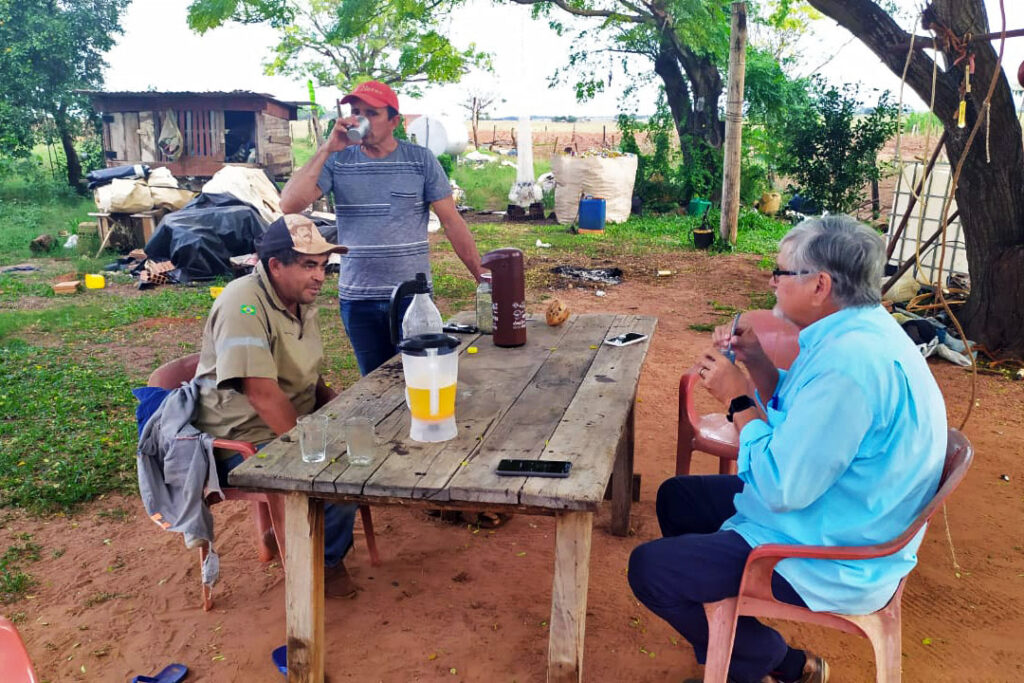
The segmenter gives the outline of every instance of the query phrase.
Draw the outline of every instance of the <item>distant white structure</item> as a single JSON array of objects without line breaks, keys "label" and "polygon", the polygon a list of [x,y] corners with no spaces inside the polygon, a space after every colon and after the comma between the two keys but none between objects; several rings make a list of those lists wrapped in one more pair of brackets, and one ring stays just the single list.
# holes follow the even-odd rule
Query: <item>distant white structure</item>
[{"label": "distant white structure", "polygon": [[455,156],[463,153],[468,145],[468,135],[465,124],[450,117],[425,115],[416,119],[408,126],[407,133],[410,140],[429,149],[436,156],[444,153]]},{"label": "distant white structure", "polygon": [[516,180],[509,192],[509,202],[528,209],[531,203],[542,201],[543,195],[541,188],[535,183],[532,142],[532,130],[529,116],[521,115],[518,120],[517,127],[517,175]]}]

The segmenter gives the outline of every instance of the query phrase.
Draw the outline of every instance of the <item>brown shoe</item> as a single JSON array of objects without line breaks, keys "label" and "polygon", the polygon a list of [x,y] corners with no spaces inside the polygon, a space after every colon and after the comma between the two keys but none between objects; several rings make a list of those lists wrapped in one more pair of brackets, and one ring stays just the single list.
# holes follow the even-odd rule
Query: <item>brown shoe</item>
[{"label": "brown shoe", "polygon": [[357,585],[348,573],[342,561],[336,567],[326,567],[324,571],[324,582],[325,596],[332,598],[347,598],[351,599],[355,597],[359,589]]}]

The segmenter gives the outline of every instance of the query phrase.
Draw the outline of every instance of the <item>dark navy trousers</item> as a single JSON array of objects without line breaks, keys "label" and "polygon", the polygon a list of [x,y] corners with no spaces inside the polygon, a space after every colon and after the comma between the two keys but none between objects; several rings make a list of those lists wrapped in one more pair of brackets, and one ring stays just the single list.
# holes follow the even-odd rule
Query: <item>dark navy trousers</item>
[{"label": "dark navy trousers", "polygon": [[[705,664],[708,648],[708,626],[703,604],[737,595],[742,574],[751,546],[735,531],[720,531],[721,524],[736,513],[732,498],[744,487],[737,475],[675,477],[664,482],[658,491],[656,509],[663,538],[640,545],[631,554],[628,573],[629,583],[636,597],[650,610],[666,621],[692,644],[698,663]],[[768,673],[786,680],[798,680],[806,657],[802,651],[789,648],[780,634],[751,617],[739,617],[730,668],[730,679],[738,683],[759,682]],[[807,606],[787,581],[776,572],[773,576],[773,592],[777,599],[800,606]]]}]

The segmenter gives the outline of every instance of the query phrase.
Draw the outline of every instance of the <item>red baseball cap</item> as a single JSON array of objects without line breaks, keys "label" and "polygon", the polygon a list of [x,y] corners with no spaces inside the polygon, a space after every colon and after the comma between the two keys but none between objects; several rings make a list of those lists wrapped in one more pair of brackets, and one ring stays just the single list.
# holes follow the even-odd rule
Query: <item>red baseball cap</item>
[{"label": "red baseball cap", "polygon": [[358,85],[350,94],[341,99],[342,104],[349,103],[355,99],[361,100],[372,106],[380,108],[381,107],[389,106],[399,112],[398,98],[394,91],[387,85],[378,81],[367,81]]}]

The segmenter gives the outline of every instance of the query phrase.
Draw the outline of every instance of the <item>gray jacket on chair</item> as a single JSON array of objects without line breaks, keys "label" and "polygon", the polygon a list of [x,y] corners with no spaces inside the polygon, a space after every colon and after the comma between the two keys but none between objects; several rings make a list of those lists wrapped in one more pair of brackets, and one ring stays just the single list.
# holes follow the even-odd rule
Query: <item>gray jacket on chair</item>
[{"label": "gray jacket on chair", "polygon": [[196,380],[171,391],[145,425],[138,443],[137,462],[140,493],[147,513],[153,521],[164,529],[183,533],[186,546],[191,549],[200,541],[213,542],[213,517],[206,503],[206,496],[224,497],[218,479],[213,451],[213,437],[199,431],[191,424],[196,412],[198,393]]}]

